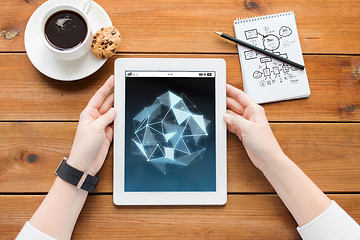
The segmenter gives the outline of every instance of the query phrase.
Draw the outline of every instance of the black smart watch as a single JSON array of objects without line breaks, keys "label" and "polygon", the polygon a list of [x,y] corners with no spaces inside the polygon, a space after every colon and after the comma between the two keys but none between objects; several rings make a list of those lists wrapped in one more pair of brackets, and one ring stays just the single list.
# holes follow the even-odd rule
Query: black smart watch
[{"label": "black smart watch", "polygon": [[92,176],[75,168],[71,166],[67,163],[67,157],[64,157],[61,162],[56,171],[55,172],[56,175],[65,181],[79,188],[89,192],[93,192],[95,189],[100,179],[98,176]]}]

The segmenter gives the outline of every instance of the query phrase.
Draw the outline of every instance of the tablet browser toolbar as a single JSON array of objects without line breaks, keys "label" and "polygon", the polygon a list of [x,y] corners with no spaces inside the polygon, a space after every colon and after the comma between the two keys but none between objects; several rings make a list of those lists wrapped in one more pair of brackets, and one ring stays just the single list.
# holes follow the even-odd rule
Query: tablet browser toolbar
[{"label": "tablet browser toolbar", "polygon": [[205,78],[203,77],[210,78],[214,78],[215,76],[215,72],[192,71],[191,72],[187,71],[181,71],[173,72],[163,71],[159,72],[155,71],[126,71],[125,73],[126,77],[198,77]]}]

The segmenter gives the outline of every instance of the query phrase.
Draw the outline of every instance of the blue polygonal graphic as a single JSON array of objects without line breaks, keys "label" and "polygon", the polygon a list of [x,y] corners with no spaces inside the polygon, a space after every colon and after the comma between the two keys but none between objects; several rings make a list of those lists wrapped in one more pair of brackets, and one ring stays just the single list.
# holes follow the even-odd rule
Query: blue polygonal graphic
[{"label": "blue polygonal graphic", "polygon": [[199,114],[195,106],[182,94],[178,96],[170,91],[168,91],[157,98],[151,106],[146,107],[133,118],[134,123],[135,137],[132,139],[133,143],[133,153],[144,157],[150,163],[165,174],[174,170],[185,167],[196,160],[201,159],[205,152],[206,148],[202,146],[208,135],[207,128],[210,122],[203,117],[203,115]]}]

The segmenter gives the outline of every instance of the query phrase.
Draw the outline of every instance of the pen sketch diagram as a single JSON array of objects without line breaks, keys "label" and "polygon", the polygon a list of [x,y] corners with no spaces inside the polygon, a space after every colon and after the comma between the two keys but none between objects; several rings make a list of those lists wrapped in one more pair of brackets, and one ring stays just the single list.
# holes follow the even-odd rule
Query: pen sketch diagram
[{"label": "pen sketch diagram", "polygon": [[[247,50],[243,52],[245,61],[250,61],[258,67],[252,73],[252,78],[258,81],[260,86],[264,87],[278,83],[280,84],[288,81],[291,83],[297,83],[298,79],[295,73],[298,69],[294,67],[253,50]],[[283,26],[278,29],[271,29],[266,26],[262,30],[255,29],[251,29],[244,31],[245,37],[246,40],[253,45],[278,55],[284,58],[288,59],[288,50],[297,42],[289,37],[293,34],[292,29],[287,26]]]}]

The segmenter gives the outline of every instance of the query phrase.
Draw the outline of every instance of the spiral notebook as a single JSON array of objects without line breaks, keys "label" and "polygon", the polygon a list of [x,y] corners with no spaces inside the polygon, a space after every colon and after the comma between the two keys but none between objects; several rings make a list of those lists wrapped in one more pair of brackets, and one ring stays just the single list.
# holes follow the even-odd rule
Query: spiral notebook
[{"label": "spiral notebook", "polygon": [[[263,103],[293,99],[308,97],[310,94],[310,90],[306,70],[301,70],[251,49],[245,47],[238,44],[238,50],[241,66],[242,75],[243,79],[244,91],[254,99],[258,103]],[[244,19],[238,19],[234,21],[235,37],[261,48],[303,65],[304,63],[296,25],[295,16],[294,12],[286,12]]]}]

